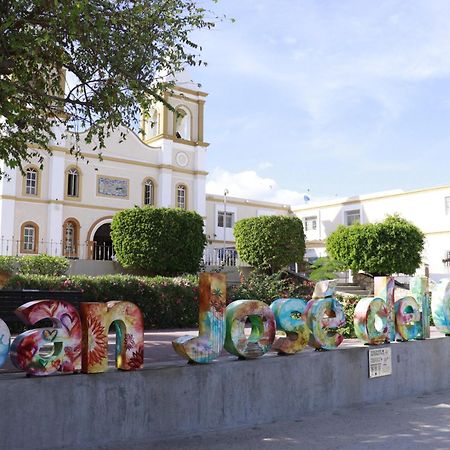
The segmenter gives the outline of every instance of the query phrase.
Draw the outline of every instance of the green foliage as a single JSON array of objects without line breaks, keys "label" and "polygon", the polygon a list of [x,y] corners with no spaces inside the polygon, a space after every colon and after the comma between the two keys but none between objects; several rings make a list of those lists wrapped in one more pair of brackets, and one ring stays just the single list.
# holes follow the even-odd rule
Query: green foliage
[{"label": "green foliage", "polygon": [[337,273],[346,269],[343,264],[328,257],[321,257],[314,261],[310,266],[311,271],[309,277],[313,281],[318,281],[330,279],[334,279],[337,277]]},{"label": "green foliage", "polygon": [[147,274],[174,275],[185,273],[194,273],[198,271],[206,240],[203,230],[203,220],[198,213],[174,208],[135,207],[131,209],[123,210],[114,216],[111,227],[111,236],[117,259],[123,266],[135,269]]},{"label": "green foliage", "polygon": [[45,275],[56,276],[65,274],[69,266],[69,261],[63,257],[50,256],[45,254],[39,254],[41,255],[18,256],[0,256],[0,270],[11,274],[16,273],[25,275],[30,274]]},{"label": "green foliage", "polygon": [[[76,123],[88,129],[86,139],[89,143],[96,136],[103,148],[106,136],[121,123],[131,127],[142,106],[146,111],[153,102],[163,100],[164,94],[172,85],[163,74],[173,75],[187,66],[203,65],[199,54],[201,47],[191,40],[191,31],[213,28],[217,18],[200,3],[194,0],[136,0],[132,2],[101,0],[80,0],[52,1],[31,0],[2,2],[0,21],[0,34],[2,41],[0,48],[0,118],[0,158],[8,167],[20,167],[38,152],[29,150],[28,143],[34,143],[38,147],[48,150],[49,139],[55,138],[52,125],[62,123],[70,128]],[[61,73],[64,69],[74,74],[71,89],[61,89]]]},{"label": "green foliage", "polygon": [[413,274],[420,265],[425,236],[417,226],[396,215],[387,217],[382,223],[370,224],[357,224],[347,227],[341,226],[327,238],[326,251],[331,257],[340,262],[347,268],[357,271],[362,270],[375,276],[390,275],[396,273]]},{"label": "green foliage", "polygon": [[305,239],[302,222],[299,218],[287,216],[262,216],[243,219],[236,223],[233,231],[236,241],[236,246],[240,259],[256,268],[270,273],[274,273],[289,264],[294,262],[303,260],[305,249]]},{"label": "green foliage", "polygon": [[270,275],[256,272],[252,272],[249,277],[238,286],[233,286],[227,290],[228,303],[241,299],[254,299],[263,301],[269,304],[273,301],[279,298],[301,298],[307,301],[311,299],[312,294],[314,290],[314,283],[304,280],[297,279],[289,276],[284,272],[280,272]]},{"label": "green foliage", "polygon": [[18,257],[17,260],[19,268],[18,272],[25,275],[29,274],[57,276],[65,274],[69,266],[69,261],[63,257],[51,256],[44,254],[25,256]]},{"label": "green foliage", "polygon": [[0,256],[0,271],[5,272],[9,274],[11,274],[17,271],[17,257],[7,256]]},{"label": "green foliage", "polygon": [[123,300],[130,301],[138,305],[143,314],[146,328],[192,327],[198,324],[198,279],[192,276],[171,278],[157,277],[150,278],[127,275],[110,275],[93,277],[87,276],[80,276],[62,277],[35,275],[16,275],[11,278],[4,289],[30,289],[64,291],[82,291],[84,301],[104,302],[112,300]]},{"label": "green foliage", "polygon": [[356,306],[358,302],[361,298],[361,296],[336,294],[335,297],[340,303],[342,306],[345,314],[346,322],[345,326],[340,328],[339,331],[345,338],[356,338],[353,321],[354,317],[354,313]]}]

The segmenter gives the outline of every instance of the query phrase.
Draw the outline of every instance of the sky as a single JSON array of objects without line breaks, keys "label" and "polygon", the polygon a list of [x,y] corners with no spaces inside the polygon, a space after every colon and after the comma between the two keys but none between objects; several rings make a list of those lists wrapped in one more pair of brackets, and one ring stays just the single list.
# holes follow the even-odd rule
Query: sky
[{"label": "sky", "polygon": [[229,195],[296,205],[302,203],[306,193],[312,201],[396,189],[408,190],[450,183],[450,24],[450,0],[220,0],[218,4],[210,3],[215,12],[234,19],[221,21],[214,30],[198,32],[194,37],[203,48],[202,57],[209,66],[191,70],[191,74],[208,94],[205,113],[205,138],[209,143],[207,192],[221,194],[228,188]]}]

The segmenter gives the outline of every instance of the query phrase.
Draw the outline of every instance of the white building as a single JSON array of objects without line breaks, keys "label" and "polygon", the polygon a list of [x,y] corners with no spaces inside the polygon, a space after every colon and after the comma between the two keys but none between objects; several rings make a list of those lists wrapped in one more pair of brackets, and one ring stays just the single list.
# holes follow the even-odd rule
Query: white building
[{"label": "white building", "polygon": [[[93,145],[85,144],[81,135],[80,150],[84,159],[77,159],[69,152],[75,140],[73,135],[64,136],[64,130],[56,130],[58,139],[51,143],[53,156],[43,153],[44,165],[41,171],[37,160],[25,167],[25,177],[16,169],[7,169],[0,161],[0,166],[11,180],[0,179],[0,255],[11,255],[45,253],[81,259],[112,259],[110,224],[115,213],[126,208],[147,205],[162,207],[179,207],[196,211],[204,218],[209,247],[204,256],[213,264],[225,259],[234,263],[235,258],[233,229],[235,222],[243,218],[265,215],[289,215],[294,213],[303,220],[307,241],[307,258],[312,259],[325,255],[325,238],[341,224],[349,225],[355,221],[363,223],[382,221],[387,214],[397,213],[416,224],[426,235],[422,272],[429,272],[434,279],[450,275],[450,185],[407,192],[394,191],[302,205],[293,209],[288,205],[232,197],[205,194],[207,144],[204,140],[204,106],[207,95],[185,76],[165,99],[175,108],[174,112],[160,103],[141,118],[145,136],[139,136],[124,128],[120,128],[107,139],[101,162],[98,158]],[[122,140],[121,132],[127,133],[126,141]]]},{"label": "white building", "polygon": [[422,266],[418,272],[429,274],[431,278],[436,279],[450,276],[450,185],[407,191],[396,190],[308,204],[293,208],[294,213],[303,220],[307,242],[306,258],[311,259],[325,255],[325,239],[340,225],[350,225],[357,220],[363,224],[383,221],[387,215],[397,214],[413,223],[423,231],[426,237],[426,241],[422,261]]},{"label": "white building", "polygon": [[[207,94],[198,90],[197,86],[185,77],[166,99],[175,110],[175,113],[161,103],[142,117],[143,136],[138,136],[128,129],[120,128],[107,138],[101,162],[94,150],[95,143],[85,144],[82,134],[79,148],[84,159],[78,159],[69,152],[75,141],[73,133],[64,138],[64,130],[56,130],[58,139],[51,143],[52,157],[42,151],[44,162],[42,171],[37,161],[24,167],[25,176],[17,169],[9,169],[2,165],[10,180],[2,179],[0,183],[0,255],[15,255],[45,253],[81,259],[111,259],[110,224],[115,213],[126,208],[147,205],[162,207],[179,207],[197,212],[205,219],[205,230],[211,247],[234,248],[233,225],[241,218],[265,214],[289,214],[289,206],[232,198],[227,198],[228,204],[224,207],[224,198],[205,194],[207,144],[204,140],[204,107]],[[124,131],[128,135],[124,142],[121,135]],[[217,250],[209,253],[217,257]]]}]

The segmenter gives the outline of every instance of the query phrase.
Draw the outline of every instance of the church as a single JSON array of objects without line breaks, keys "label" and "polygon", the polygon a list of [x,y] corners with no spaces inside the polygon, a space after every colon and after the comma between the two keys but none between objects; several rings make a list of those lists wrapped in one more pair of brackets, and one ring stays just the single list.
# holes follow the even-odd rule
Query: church
[{"label": "church", "polygon": [[[290,206],[223,196],[209,195],[205,192],[208,143],[204,139],[204,109],[207,95],[182,73],[171,93],[166,94],[166,101],[172,106],[172,110],[161,103],[143,114],[141,120],[142,136],[126,128],[119,128],[107,138],[101,160],[95,150],[95,143],[85,144],[82,133],[77,144],[74,135],[63,129],[55,130],[57,139],[49,144],[53,155],[41,152],[44,160],[42,171],[37,161],[24,166],[25,176],[17,169],[1,168],[8,174],[9,182],[4,177],[0,182],[0,224],[1,228],[0,255],[16,255],[45,253],[76,259],[110,260],[114,258],[110,234],[110,225],[115,212],[137,206],[175,207],[196,211],[205,219],[205,231],[209,244],[205,254],[211,262],[219,257],[219,248],[235,256],[232,228],[237,220],[247,217],[272,214],[291,214]],[[78,145],[83,158],[77,158],[69,151],[74,145]],[[127,139],[121,139],[124,132]]]}]

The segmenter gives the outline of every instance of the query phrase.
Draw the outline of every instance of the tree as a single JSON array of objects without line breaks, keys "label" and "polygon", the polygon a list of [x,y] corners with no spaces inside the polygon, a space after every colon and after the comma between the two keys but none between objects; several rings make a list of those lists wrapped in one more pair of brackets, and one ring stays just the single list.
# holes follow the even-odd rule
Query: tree
[{"label": "tree", "polygon": [[340,262],[347,268],[356,271],[362,270],[375,276],[386,275],[391,275],[395,273],[413,274],[420,265],[421,261],[421,254],[423,250],[425,237],[422,231],[412,223],[398,216],[388,216],[382,223],[368,224],[355,224],[348,227],[341,226],[327,238],[326,246],[327,252],[331,257]]},{"label": "tree", "polygon": [[305,239],[302,222],[299,218],[287,216],[262,216],[243,219],[236,223],[234,229],[234,234],[236,241],[236,246],[240,259],[256,268],[270,273],[274,273],[290,263],[303,260],[305,248]]},{"label": "tree", "polygon": [[203,219],[198,213],[175,208],[136,207],[121,211],[114,216],[111,226],[111,236],[115,253],[118,261],[125,267],[134,269],[147,274],[172,275],[197,272],[206,242],[206,238],[203,232]]},{"label": "tree", "polygon": [[313,262],[310,266],[311,271],[309,275],[309,279],[314,281],[318,281],[337,278],[339,272],[346,270],[343,264],[331,258],[327,257],[320,257]]},{"label": "tree", "polygon": [[[122,1],[100,0],[15,0],[0,2],[0,157],[7,167],[20,167],[38,152],[29,150],[29,144],[49,151],[48,141],[55,138],[54,126],[60,123],[72,131],[77,123],[84,129],[90,127],[86,138],[89,143],[95,136],[102,148],[107,135],[120,124],[132,126],[141,108],[146,109],[156,101],[164,101],[164,93],[172,86],[171,78],[184,67],[204,64],[199,58],[200,47],[190,39],[190,31],[213,28],[216,17],[194,0],[144,0]],[[72,75],[70,89],[63,89],[65,71]]]}]

